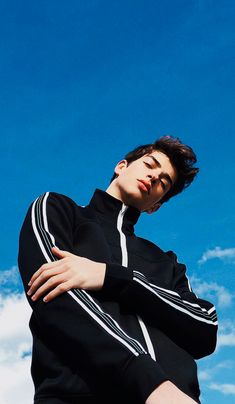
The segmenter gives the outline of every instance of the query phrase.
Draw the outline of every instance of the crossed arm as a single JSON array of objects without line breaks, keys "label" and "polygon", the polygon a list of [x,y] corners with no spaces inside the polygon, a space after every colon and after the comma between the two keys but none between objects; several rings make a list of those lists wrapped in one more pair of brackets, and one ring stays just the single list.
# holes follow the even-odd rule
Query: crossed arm
[{"label": "crossed arm", "polygon": [[213,352],[216,342],[217,320],[214,306],[208,302],[198,298],[189,290],[188,281],[185,275],[185,266],[178,263],[176,282],[177,288],[173,290],[164,289],[152,283],[141,273],[116,264],[107,264],[93,261],[53,247],[52,252],[59,260],[41,266],[31,278],[28,294],[34,301],[45,294],[44,302],[48,302],[57,296],[73,288],[89,290],[102,290],[109,295],[110,299],[119,301],[150,324],[161,329],[176,343],[197,359]]},{"label": "crossed arm", "polygon": [[[104,281],[106,268],[106,264],[93,261],[73,254],[66,251],[62,251],[57,247],[52,247],[52,252],[59,260],[47,264],[43,264],[33,275],[29,283],[30,288],[27,293],[33,301],[35,301],[45,294],[46,294],[42,301],[48,302],[63,293],[73,288],[80,288],[88,290],[99,290],[102,288]],[[165,404],[169,403],[174,404],[190,404],[197,403],[177,388],[174,384],[169,381],[165,381],[147,397],[146,404]]]}]

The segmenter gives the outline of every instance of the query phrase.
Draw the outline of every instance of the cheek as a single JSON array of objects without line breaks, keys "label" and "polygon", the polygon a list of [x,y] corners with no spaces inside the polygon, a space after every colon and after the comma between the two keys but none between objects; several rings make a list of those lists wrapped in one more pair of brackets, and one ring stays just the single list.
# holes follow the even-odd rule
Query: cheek
[{"label": "cheek", "polygon": [[123,174],[123,178],[122,178],[124,182],[133,182],[133,179],[134,181],[137,177],[136,176],[136,171],[132,169],[130,171],[130,169],[124,173]]},{"label": "cheek", "polygon": [[159,189],[156,189],[152,195],[151,201],[153,202],[153,203],[158,201],[165,195],[165,191],[163,191],[159,186]]},{"label": "cheek", "polygon": [[126,187],[131,185],[133,183],[132,176],[128,173],[123,173],[123,175],[120,175],[118,179],[119,185]]}]

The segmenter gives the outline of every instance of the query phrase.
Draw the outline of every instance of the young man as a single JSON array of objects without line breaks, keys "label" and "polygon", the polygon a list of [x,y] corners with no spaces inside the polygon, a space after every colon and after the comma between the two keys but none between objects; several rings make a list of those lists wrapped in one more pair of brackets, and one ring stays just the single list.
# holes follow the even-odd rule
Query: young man
[{"label": "young man", "polygon": [[199,390],[195,360],[214,352],[216,342],[217,322],[215,309],[212,304],[197,297],[192,291],[185,273],[186,267],[177,261],[177,257],[172,251],[164,252],[154,243],[134,235],[134,226],[142,212],[153,213],[170,198],[180,192],[192,182],[198,170],[193,165],[197,159],[191,148],[170,137],[163,137],[152,144],[141,146],[129,153],[115,166],[115,173],[106,191],[96,189],[89,204],[83,208],[64,195],[47,193],[38,198],[30,207],[21,231],[19,254],[19,267],[29,301],[33,309],[30,325],[33,337],[32,374],[35,386],[34,404],[100,404],[106,403],[141,404],[187,404],[199,402]]}]

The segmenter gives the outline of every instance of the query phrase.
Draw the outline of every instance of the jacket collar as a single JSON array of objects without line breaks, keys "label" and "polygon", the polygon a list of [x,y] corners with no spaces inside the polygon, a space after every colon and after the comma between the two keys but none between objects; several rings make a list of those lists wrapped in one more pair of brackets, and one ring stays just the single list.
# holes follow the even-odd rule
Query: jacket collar
[{"label": "jacket collar", "polygon": [[133,233],[134,231],[134,226],[138,220],[141,213],[137,208],[130,206],[125,205],[123,202],[107,193],[107,192],[100,189],[96,188],[88,206],[95,210],[98,214],[98,216],[102,216],[103,219],[105,216],[108,221],[112,221],[116,223],[118,216],[122,209],[125,209],[123,220],[123,227]]}]

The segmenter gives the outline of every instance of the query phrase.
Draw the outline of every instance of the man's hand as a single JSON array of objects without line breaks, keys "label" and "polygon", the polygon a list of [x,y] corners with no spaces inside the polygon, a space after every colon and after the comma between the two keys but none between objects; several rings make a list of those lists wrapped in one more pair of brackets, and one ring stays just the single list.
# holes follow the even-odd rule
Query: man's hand
[{"label": "man's hand", "polygon": [[170,381],[166,381],[161,384],[158,388],[156,388],[148,398],[145,404],[197,404],[197,402],[195,401],[180,390],[172,383]]},{"label": "man's hand", "polygon": [[30,288],[27,294],[31,297],[33,301],[37,300],[43,294],[50,290],[50,293],[45,296],[43,300],[47,302],[59,295],[73,288],[77,288],[89,290],[98,290],[102,288],[104,281],[106,267],[106,263],[99,263],[86,258],[75,255],[66,251],[62,251],[57,247],[53,247],[52,250],[53,254],[61,259],[42,265],[33,275],[29,283]]}]

